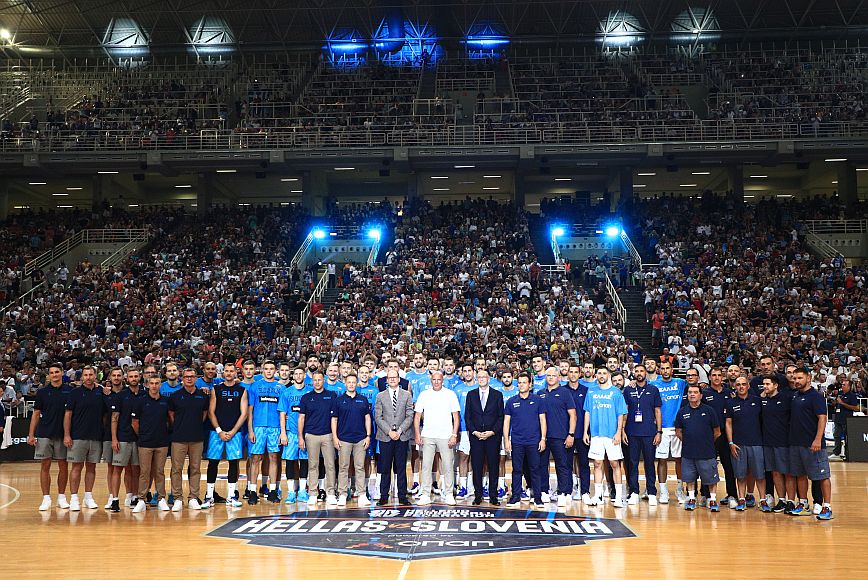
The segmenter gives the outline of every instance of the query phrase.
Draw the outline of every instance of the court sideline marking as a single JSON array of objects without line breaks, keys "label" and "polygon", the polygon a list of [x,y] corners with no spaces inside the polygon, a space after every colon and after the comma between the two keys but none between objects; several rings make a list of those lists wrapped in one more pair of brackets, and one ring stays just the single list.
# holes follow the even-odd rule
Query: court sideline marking
[{"label": "court sideline marking", "polygon": [[409,569],[411,561],[408,558],[404,563],[398,576],[397,580],[405,580],[406,575]]},{"label": "court sideline marking", "polygon": [[16,501],[20,498],[20,491],[13,487],[9,485],[0,483],[0,486],[5,487],[11,489],[15,493],[15,497],[10,501],[2,505],[0,505],[0,509],[4,509]]}]

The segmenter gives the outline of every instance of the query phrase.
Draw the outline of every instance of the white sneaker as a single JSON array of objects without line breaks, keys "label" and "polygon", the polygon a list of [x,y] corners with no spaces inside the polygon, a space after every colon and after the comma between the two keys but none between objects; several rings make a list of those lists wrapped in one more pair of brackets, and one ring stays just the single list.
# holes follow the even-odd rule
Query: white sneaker
[{"label": "white sneaker", "polygon": [[681,486],[677,486],[679,487],[676,490],[676,494],[678,502],[678,503],[683,505],[686,501],[687,497],[684,492]]},{"label": "white sneaker", "polygon": [[84,503],[84,507],[85,507],[89,509],[98,509],[98,504],[91,498],[85,498]]},{"label": "white sneaker", "polygon": [[568,505],[569,500],[570,496],[567,494],[558,494],[557,499],[557,507],[562,508],[567,507]]},{"label": "white sneaker", "polygon": [[443,502],[447,504],[448,505],[456,505],[456,500],[453,495],[447,495],[443,497]]},{"label": "white sneaker", "polygon": [[814,515],[818,515],[821,513],[822,509],[822,505],[817,503],[813,504],[813,509],[812,511]]},{"label": "white sneaker", "polygon": [[208,509],[214,506],[214,502],[213,498],[207,498],[207,496],[200,506],[200,509]]},{"label": "white sneaker", "polygon": [[197,510],[202,509],[202,507],[198,500],[191,498],[188,502],[188,508],[193,510]]},{"label": "white sneaker", "polygon": [[621,497],[616,496],[612,502],[613,507],[620,508],[626,507],[623,498]]},{"label": "white sneaker", "polygon": [[584,505],[587,506],[592,506],[596,505],[596,498],[589,495],[589,493],[586,493],[581,496],[581,500]]},{"label": "white sneaker", "polygon": [[50,496],[45,496],[47,497],[44,497],[39,507],[39,511],[45,511],[49,510],[52,506],[52,501]]},{"label": "white sneaker", "polygon": [[132,513],[144,513],[147,509],[146,505],[146,501],[141,500],[136,503],[132,510]]},{"label": "white sneaker", "polygon": [[367,496],[363,494],[361,494],[358,499],[358,506],[361,507],[365,507],[370,505],[371,503]]},{"label": "white sneaker", "polygon": [[77,496],[73,495],[73,496],[70,502],[70,506],[69,507],[70,511],[77,512],[81,510],[81,506],[79,500]]},{"label": "white sneaker", "polygon": [[667,489],[663,488],[660,493],[658,499],[659,499],[659,503],[664,504],[668,504],[669,502],[669,494]]},{"label": "white sneaker", "polygon": [[345,507],[347,504],[347,499],[346,495],[342,495],[338,497],[337,502],[337,506],[341,507]]},{"label": "white sneaker", "polygon": [[635,493],[631,493],[628,498],[627,503],[629,505],[638,505],[639,501],[639,495]]},{"label": "white sneaker", "polygon": [[548,493],[544,492],[542,492],[541,495],[542,503],[546,504],[550,502],[550,497]]},{"label": "white sneaker", "polygon": [[427,495],[420,495],[416,501],[416,505],[423,506],[431,505],[432,503],[432,499]]},{"label": "white sneaker", "polygon": [[381,497],[379,486],[374,485],[372,490],[371,497],[371,499],[375,501],[380,499]]},{"label": "white sneaker", "polygon": [[327,495],[326,500],[326,505],[333,506],[334,506],[338,505],[337,498],[333,495]]},{"label": "white sneaker", "polygon": [[129,493],[125,496],[124,502],[124,506],[126,507],[130,507],[132,502],[133,494]]},{"label": "white sneaker", "polygon": [[64,493],[57,496],[57,504],[58,508],[65,509],[69,509],[70,505]]},{"label": "white sneaker", "polygon": [[658,500],[656,495],[649,495],[648,498],[648,505],[651,506],[657,506],[658,504]]},{"label": "white sneaker", "polygon": [[183,507],[183,504],[181,500],[177,499],[176,499],[173,504],[172,509],[173,512],[178,512],[182,511]]},{"label": "white sneaker", "polygon": [[[161,498],[158,502],[158,506],[157,506],[159,511],[170,511],[170,509],[167,502],[165,498]],[[180,507],[179,510],[177,511],[180,511]]]},{"label": "white sneaker", "polygon": [[314,493],[311,493],[308,498],[307,503],[309,505],[316,505],[317,503],[317,494],[314,490]]},{"label": "white sneaker", "polygon": [[729,500],[729,505],[730,509],[736,509],[738,505],[738,501],[736,497],[731,497]]},{"label": "white sneaker", "polygon": [[707,507],[708,502],[708,498],[705,496],[700,496],[700,497],[697,503],[698,507]]},{"label": "white sneaker", "polygon": [[603,492],[602,497],[610,497],[610,491],[608,485],[604,485],[604,489]]},{"label": "white sneaker", "polygon": [[109,499],[105,507],[103,508],[106,510],[110,510],[111,508],[112,500],[110,495],[109,498]]},{"label": "white sneaker", "polygon": [[583,498],[579,489],[578,489],[573,493],[572,498],[575,501],[579,501]]}]

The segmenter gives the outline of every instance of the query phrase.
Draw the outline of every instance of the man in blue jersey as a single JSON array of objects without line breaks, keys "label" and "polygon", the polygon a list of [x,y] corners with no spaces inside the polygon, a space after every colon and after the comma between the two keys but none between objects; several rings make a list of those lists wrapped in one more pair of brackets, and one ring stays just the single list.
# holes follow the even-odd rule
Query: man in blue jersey
[{"label": "man in blue jersey", "polygon": [[792,397],[788,392],[780,392],[779,381],[776,375],[769,375],[763,379],[764,396],[761,400],[761,419],[763,443],[764,447],[763,452],[766,471],[771,473],[775,488],[778,495],[778,502],[774,503],[773,496],[767,495],[761,504],[761,511],[778,513],[783,512],[788,506],[792,509],[796,505],[790,503],[786,487],[786,480],[789,469],[789,428]]},{"label": "man in blue jersey", "polygon": [[621,461],[624,457],[621,444],[627,409],[622,392],[611,384],[609,370],[604,367],[596,370],[597,386],[588,390],[584,405],[584,431],[583,440],[589,447],[589,458],[594,461],[595,495],[591,500],[594,505],[601,505],[605,486],[604,479],[604,459],[608,459],[612,467],[616,492],[613,507],[625,507],[623,490]]},{"label": "man in blue jersey", "polygon": [[52,505],[50,493],[50,472],[52,461],[56,461],[58,465],[57,485],[58,489],[57,504],[60,509],[69,509],[66,493],[68,478],[67,450],[63,444],[63,425],[67,396],[72,389],[63,383],[63,367],[58,363],[52,363],[48,369],[48,384],[37,391],[33,413],[31,417],[28,444],[35,447],[35,459],[41,461],[40,480],[43,498],[39,511],[48,511]]},{"label": "man in blue jersey", "polygon": [[[216,503],[227,503],[233,507],[238,507],[242,505],[237,496],[237,484],[239,476],[239,465],[244,449],[244,437],[241,431],[246,422],[249,409],[248,393],[238,380],[238,370],[232,365],[226,365],[223,371],[223,380],[211,389],[208,415],[210,423],[214,430],[209,432],[208,444],[205,455],[208,461],[205,505],[211,506]],[[220,460],[225,457],[229,464],[227,491],[227,497],[223,498],[215,489]]]},{"label": "man in blue jersey", "polygon": [[[365,464],[366,476],[366,488],[368,491],[370,499],[375,500],[380,499],[379,495],[380,475],[376,468],[376,456],[378,452],[378,442],[376,438],[376,432],[377,430],[376,421],[372,421],[371,442],[366,451],[366,460]],[[359,366],[358,373],[358,381],[357,392],[367,400],[373,410],[379,391],[375,382],[371,377],[371,370],[367,363]]]},{"label": "man in blue jersey", "polygon": [[549,455],[554,457],[557,484],[556,499],[558,507],[567,507],[572,489],[571,482],[571,457],[575,440],[576,416],[575,400],[571,393],[560,387],[560,374],[558,368],[550,367],[545,371],[546,387],[536,394],[543,400],[547,426],[546,447],[540,458],[540,478],[542,491],[541,498],[545,504],[552,498],[549,492]]},{"label": "man in blue jersey", "polygon": [[736,381],[736,396],[728,401],[725,410],[725,429],[731,453],[738,490],[736,510],[742,511],[757,504],[753,493],[754,483],[759,490],[765,490],[765,462],[764,458],[761,422],[761,399],[752,394],[748,380],[745,376],[740,376]]},{"label": "man in blue jersey", "polygon": [[[590,467],[588,455],[589,445],[584,442],[583,437],[577,437],[574,445],[573,468],[574,492],[573,499],[578,501],[580,498],[584,505],[592,506],[592,499],[590,495]],[[574,360],[570,365],[568,373],[568,382],[567,386],[574,399],[577,417],[575,433],[584,433],[584,402],[589,388],[580,380],[583,375],[581,367]]]},{"label": "man in blue jersey", "polygon": [[595,388],[597,384],[595,373],[596,373],[593,362],[585,362],[582,366],[582,375],[579,381],[586,389]]},{"label": "man in blue jersey", "polygon": [[256,505],[259,500],[255,487],[261,464],[263,454],[268,453],[269,461],[269,476],[270,480],[267,499],[272,503],[277,503],[279,499],[277,492],[279,457],[280,418],[278,407],[282,387],[275,378],[276,366],[273,361],[267,360],[262,365],[263,378],[252,385],[247,389],[250,412],[248,419],[248,432],[251,480],[247,482],[248,489],[252,489],[248,501],[249,505]]},{"label": "man in blue jersey", "polygon": [[[431,381],[425,363],[425,356],[421,353],[415,353],[410,367],[404,376],[408,383],[414,403],[414,405],[422,391],[431,388]],[[412,476],[413,480],[410,494],[415,496],[421,493],[420,480],[420,450],[414,439],[410,443]]]},{"label": "man in blue jersey", "polygon": [[459,474],[458,491],[455,495],[456,500],[463,500],[467,498],[468,494],[467,486],[470,462],[470,443],[465,421],[465,411],[466,399],[469,392],[478,387],[473,366],[469,364],[461,365],[461,381],[453,389],[458,399],[461,415],[460,430],[460,437],[458,447],[458,470]]},{"label": "man in blue jersey", "polygon": [[461,382],[461,378],[457,372],[456,364],[453,358],[447,358],[449,357],[443,359],[444,387],[454,391],[457,384]]},{"label": "man in blue jersey", "polygon": [[505,404],[503,432],[505,450],[512,455],[512,486],[511,495],[506,507],[511,508],[521,506],[521,482],[525,462],[529,464],[530,482],[535,508],[546,509],[542,501],[539,477],[539,458],[546,445],[546,422],[544,404],[541,399],[532,392],[532,378],[528,372],[522,372],[518,378],[518,394],[511,397]]},{"label": "man in blue jersey", "polygon": [[628,482],[629,486],[628,505],[637,505],[639,501],[639,466],[640,454],[643,458],[646,478],[646,490],[650,507],[657,505],[657,490],[655,476],[655,449],[660,440],[662,432],[660,428],[662,403],[658,389],[646,381],[646,370],[643,364],[637,364],[633,371],[634,380],[623,391],[627,408],[625,432],[628,443],[629,459]]},{"label": "man in blue jersey", "polygon": [[[513,371],[508,368],[501,372],[499,380],[500,386],[496,387],[503,395],[503,400],[506,401],[510,398],[518,393],[517,386],[514,377]],[[499,500],[504,500],[508,491],[506,487],[506,462],[507,454],[502,441],[501,443],[498,488],[498,493],[497,495]]]},{"label": "man in blue jersey", "polygon": [[803,368],[797,368],[793,374],[793,385],[798,392],[792,399],[789,434],[790,454],[790,473],[795,479],[795,484],[798,501],[794,509],[790,511],[790,515],[811,515],[811,509],[807,502],[808,480],[820,482],[823,499],[821,511],[816,517],[820,521],[832,519],[830,469],[824,437],[828,411],[824,397],[812,387],[809,372]]},{"label": "man in blue jersey", "polygon": [[333,362],[327,366],[326,376],[325,389],[333,392],[338,396],[344,394],[346,390],[344,383],[340,379],[340,364]]},{"label": "man in blue jersey", "polygon": [[179,380],[180,374],[179,368],[177,364],[173,362],[169,362],[164,367],[164,372],[165,380],[161,385],[160,394],[166,397],[170,396],[182,388],[182,386]]},{"label": "man in blue jersey", "polygon": [[282,456],[286,463],[285,467],[287,480],[288,490],[285,504],[292,504],[296,502],[306,503],[309,498],[309,492],[307,488],[308,462],[308,455],[306,451],[299,448],[298,427],[298,417],[300,409],[301,398],[314,388],[306,383],[306,376],[304,367],[298,367],[293,370],[291,382],[281,392],[278,408],[280,419],[280,444],[284,447]]},{"label": "man in blue jersey", "polygon": [[217,365],[213,362],[209,361],[204,364],[202,372],[202,377],[199,377],[196,382],[196,388],[200,389],[206,394],[210,395],[210,391],[214,388],[215,385],[220,383],[223,379],[217,377]]},{"label": "man in blue jersey", "polygon": [[545,387],[545,373],[546,363],[544,357],[540,355],[534,355],[531,360],[531,366],[534,374],[533,377],[533,388],[534,392],[537,392]]},{"label": "man in blue jersey", "polygon": [[659,391],[662,403],[661,412],[661,438],[656,450],[658,480],[660,489],[659,502],[666,505],[669,501],[669,494],[667,486],[668,472],[668,462],[671,457],[675,462],[677,481],[676,493],[679,504],[683,504],[685,500],[681,470],[681,453],[682,441],[675,436],[674,422],[679,408],[683,405],[686,383],[683,379],[673,378],[673,368],[671,362],[665,361],[659,364],[660,376],[656,381],[652,381]]},{"label": "man in blue jersey", "polygon": [[[248,391],[256,381],[256,363],[251,359],[247,359],[242,362],[241,371],[241,379],[240,384]],[[248,454],[246,465],[247,484],[243,496],[243,500],[249,500],[250,496],[250,492],[256,489],[255,480],[252,479],[252,472],[253,460],[252,456]],[[241,431],[243,438],[247,440],[248,432],[247,424],[246,422]],[[267,455],[263,457],[263,464],[267,459]],[[264,466],[260,464],[260,472]],[[247,446],[247,441],[245,441],[245,446]]]},{"label": "man in blue jersey", "polygon": [[702,403],[701,388],[696,384],[688,389],[688,404],[677,410],[674,423],[677,437],[683,442],[683,454],[684,478],[688,485],[688,495],[685,501],[685,509],[691,511],[696,509],[697,505],[695,496],[697,485],[696,480],[701,479],[702,483],[708,487],[709,493],[708,509],[716,513],[720,510],[716,495],[716,488],[719,478],[714,441],[720,434],[720,426],[716,414],[712,408]]}]

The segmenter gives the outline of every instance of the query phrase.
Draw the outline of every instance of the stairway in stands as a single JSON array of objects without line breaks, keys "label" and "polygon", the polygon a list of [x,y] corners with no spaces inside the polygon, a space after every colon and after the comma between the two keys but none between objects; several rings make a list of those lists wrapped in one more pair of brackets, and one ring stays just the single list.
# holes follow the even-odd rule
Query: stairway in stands
[{"label": "stairway in stands", "polygon": [[528,229],[535,251],[538,263],[543,264],[554,264],[555,260],[551,245],[551,234],[549,226],[543,218],[536,214],[528,214]]},{"label": "stairway in stands", "polygon": [[651,355],[655,357],[662,352],[659,348],[653,348],[651,341],[651,327],[650,323],[646,322],[644,304],[644,297],[639,287],[631,287],[628,289],[619,289],[618,295],[626,311],[627,322],[625,326],[625,335],[628,339],[637,341],[644,355]]},{"label": "stairway in stands", "polygon": [[340,289],[336,288],[330,288],[326,289],[322,297],[321,303],[323,304],[325,310],[329,309],[335,304],[337,299],[340,294]]}]

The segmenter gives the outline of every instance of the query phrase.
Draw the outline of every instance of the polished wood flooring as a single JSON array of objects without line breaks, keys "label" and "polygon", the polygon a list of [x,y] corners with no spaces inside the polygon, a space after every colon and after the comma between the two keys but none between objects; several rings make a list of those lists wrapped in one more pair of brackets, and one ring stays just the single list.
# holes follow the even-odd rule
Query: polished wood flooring
[{"label": "polished wood flooring", "polygon": [[[105,465],[98,466],[95,497],[101,509],[73,513],[55,508],[39,513],[40,496],[38,463],[0,464],[0,529],[3,545],[0,578],[277,578],[300,577],[323,579],[415,578],[437,580],[446,578],[523,579],[582,577],[603,579],[624,578],[866,578],[862,539],[868,526],[868,464],[833,463],[833,507],[836,518],[826,523],[812,518],[760,513],[756,508],[741,514],[726,508],[716,515],[702,509],[687,513],[676,502],[651,508],[645,502],[616,511],[613,507],[589,508],[573,504],[568,513],[620,519],[636,533],[636,538],[596,541],[582,546],[425,560],[392,560],[256,546],[232,539],[213,538],[204,535],[231,518],[291,512],[289,506],[263,503],[259,506],[162,513],[152,510],[136,516],[127,509],[112,515],[101,508],[106,502]],[[225,480],[218,482],[218,491],[225,492]]]}]

